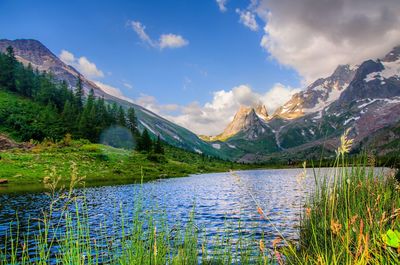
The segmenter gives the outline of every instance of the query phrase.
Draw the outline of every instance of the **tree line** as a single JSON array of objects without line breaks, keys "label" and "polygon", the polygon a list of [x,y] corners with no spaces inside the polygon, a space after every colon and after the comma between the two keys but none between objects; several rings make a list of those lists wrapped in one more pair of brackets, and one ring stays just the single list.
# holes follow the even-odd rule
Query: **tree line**
[{"label": "tree line", "polygon": [[[111,103],[106,102],[103,97],[95,97],[92,88],[86,97],[81,78],[79,75],[75,89],[70,89],[65,81],[56,82],[51,73],[40,72],[30,64],[26,67],[16,59],[13,48],[9,46],[4,53],[0,53],[0,88],[18,94],[43,106],[42,110],[37,113],[26,111],[26,116],[10,111],[9,115],[0,116],[0,122],[7,124],[19,132],[21,140],[27,141],[31,139],[38,140],[49,138],[56,140],[62,139],[65,134],[70,134],[76,139],[83,138],[95,143],[99,142],[102,132],[108,128],[118,126],[128,129],[136,143],[136,149],[140,151],[163,153],[162,143],[159,137],[154,142],[147,130],[139,131],[134,107],[130,107],[126,110],[115,102]],[[22,106],[16,106],[20,112]]]}]

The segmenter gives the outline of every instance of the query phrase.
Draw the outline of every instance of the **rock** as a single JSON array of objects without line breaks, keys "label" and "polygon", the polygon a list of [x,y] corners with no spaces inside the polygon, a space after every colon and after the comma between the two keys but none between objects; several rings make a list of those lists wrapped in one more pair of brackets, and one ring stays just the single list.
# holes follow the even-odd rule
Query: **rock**
[{"label": "rock", "polygon": [[7,184],[8,182],[8,180],[6,179],[0,179],[0,184]]}]

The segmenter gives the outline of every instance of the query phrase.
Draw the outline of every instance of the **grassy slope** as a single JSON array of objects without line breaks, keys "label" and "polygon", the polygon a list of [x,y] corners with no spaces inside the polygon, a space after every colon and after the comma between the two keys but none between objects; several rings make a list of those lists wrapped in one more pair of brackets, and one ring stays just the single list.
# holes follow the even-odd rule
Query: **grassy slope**
[{"label": "grassy slope", "polygon": [[202,156],[190,153],[171,147],[166,147],[166,161],[162,162],[153,162],[148,159],[146,154],[111,147],[99,144],[83,143],[75,140],[70,146],[62,147],[56,144],[44,145],[38,145],[31,150],[27,151],[19,149],[1,152],[0,169],[0,178],[4,178],[8,179],[10,183],[42,183],[44,177],[49,175],[53,167],[56,169],[57,175],[61,176],[63,181],[68,181],[70,174],[70,168],[73,163],[78,164],[79,174],[86,177],[86,181],[99,183],[106,182],[137,182],[141,180],[143,171],[143,179],[146,180],[167,177],[180,177],[195,173],[218,172],[226,171],[230,169],[243,169],[250,168],[253,166],[235,164],[219,160],[213,160],[203,159]]},{"label": "grassy slope", "polygon": [[[11,183],[41,183],[44,177],[48,175],[52,168],[56,168],[57,174],[67,181],[69,177],[71,163],[77,163],[80,174],[86,176],[87,182],[131,182],[140,181],[142,174],[145,180],[163,177],[179,177],[194,173],[227,171],[232,168],[248,168],[252,166],[245,166],[219,160],[205,158],[198,154],[187,152],[177,148],[166,146],[166,161],[157,163],[149,160],[146,154],[120,149],[98,144],[92,144],[82,141],[73,141],[70,146],[62,146],[58,144],[41,144],[30,150],[16,150],[0,152],[0,178],[6,178]],[[0,132],[5,134],[17,141],[21,141],[21,135],[25,127],[46,128],[46,121],[43,117],[43,106],[28,99],[0,89]]]}]

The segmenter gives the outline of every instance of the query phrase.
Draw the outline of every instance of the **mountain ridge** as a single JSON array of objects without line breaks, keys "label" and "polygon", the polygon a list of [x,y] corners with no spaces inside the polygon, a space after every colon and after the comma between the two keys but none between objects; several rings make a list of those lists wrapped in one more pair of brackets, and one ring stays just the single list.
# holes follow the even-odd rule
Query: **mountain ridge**
[{"label": "mountain ridge", "polygon": [[[235,146],[235,159],[242,162],[262,161],[264,159],[272,159],[272,154],[285,156],[290,153],[294,155],[302,150],[311,150],[323,145],[329,155],[333,155],[334,147],[343,131],[349,128],[351,129],[351,137],[355,139],[355,145],[362,143],[364,138],[377,131],[392,126],[400,120],[400,46],[397,46],[383,57],[381,59],[367,60],[358,65],[339,65],[329,77],[317,79],[303,90],[296,94],[287,102],[273,113],[265,122],[269,130],[252,138],[247,137],[249,128],[242,129],[222,140],[229,146]],[[305,157],[315,152],[304,151]],[[221,147],[221,150],[232,153],[228,148]],[[269,141],[270,145],[266,147],[264,141]],[[248,146],[254,147],[250,152]],[[222,139],[213,139],[217,142]],[[248,142],[242,142],[245,138]]]},{"label": "mountain ridge", "polygon": [[108,93],[98,86],[92,81],[88,79],[71,66],[68,65],[63,62],[43,44],[40,41],[31,39],[20,39],[14,40],[0,39],[0,52],[4,52],[9,45],[13,48],[17,60],[26,65],[31,64],[33,68],[43,72],[50,72],[57,82],[66,81],[70,89],[74,89],[79,77],[81,78],[83,87],[86,95],[92,88],[96,97],[104,97],[107,102],[115,102],[127,108],[134,107],[138,120],[138,126],[140,130],[146,129],[155,136],[159,135],[163,140],[172,145],[181,148],[194,152],[210,155],[227,159],[227,155],[221,154],[209,144],[200,139],[197,135],[179,125],[173,123],[151,111],[144,108],[125,99],[116,97]]}]

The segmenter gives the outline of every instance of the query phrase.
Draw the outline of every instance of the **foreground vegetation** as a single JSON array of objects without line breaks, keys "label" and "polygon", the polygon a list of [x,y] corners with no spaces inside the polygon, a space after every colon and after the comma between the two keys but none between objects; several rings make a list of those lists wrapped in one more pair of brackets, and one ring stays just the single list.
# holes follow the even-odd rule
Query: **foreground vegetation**
[{"label": "foreground vegetation", "polygon": [[292,245],[284,250],[288,263],[300,264],[400,264],[400,186],[393,170],[385,174],[381,173],[377,176],[374,172],[375,160],[371,157],[358,160],[358,166],[348,167],[349,162],[344,155],[349,151],[352,141],[346,134],[342,136],[335,167],[335,174],[321,179],[315,177],[316,186],[315,193],[308,198],[301,221],[300,230],[300,237],[297,250]]},{"label": "foreground vegetation", "polygon": [[[57,195],[54,191],[60,178],[53,172],[48,180],[53,202],[41,220],[41,227],[34,239],[17,234],[18,228],[11,226],[15,233],[11,231],[5,239],[0,258],[4,263],[17,264],[30,264],[33,260],[39,264],[55,263],[62,264],[242,264],[400,264],[400,202],[399,185],[392,172],[375,174],[373,170],[374,160],[370,159],[359,160],[358,165],[348,168],[348,162],[345,156],[352,142],[344,135],[341,146],[338,151],[334,174],[323,177],[318,175],[318,169],[315,169],[315,191],[307,199],[300,222],[300,237],[298,242],[290,242],[282,237],[276,237],[271,246],[267,246],[263,238],[233,238],[227,229],[215,238],[204,238],[201,230],[196,225],[196,217],[192,214],[189,222],[182,226],[169,227],[166,218],[156,209],[144,209],[141,204],[142,196],[133,210],[134,218],[114,225],[114,229],[110,230],[105,227],[95,230],[88,223],[88,214],[85,210],[85,199],[73,197],[73,189]],[[269,217],[264,212],[256,198],[252,195],[255,210],[268,223]],[[74,185],[83,179],[77,176],[76,166],[72,167],[71,181]],[[300,185],[305,185],[306,170],[296,177]],[[59,215],[62,220],[53,220],[51,211],[64,211]],[[237,230],[244,229],[237,223]]]}]

